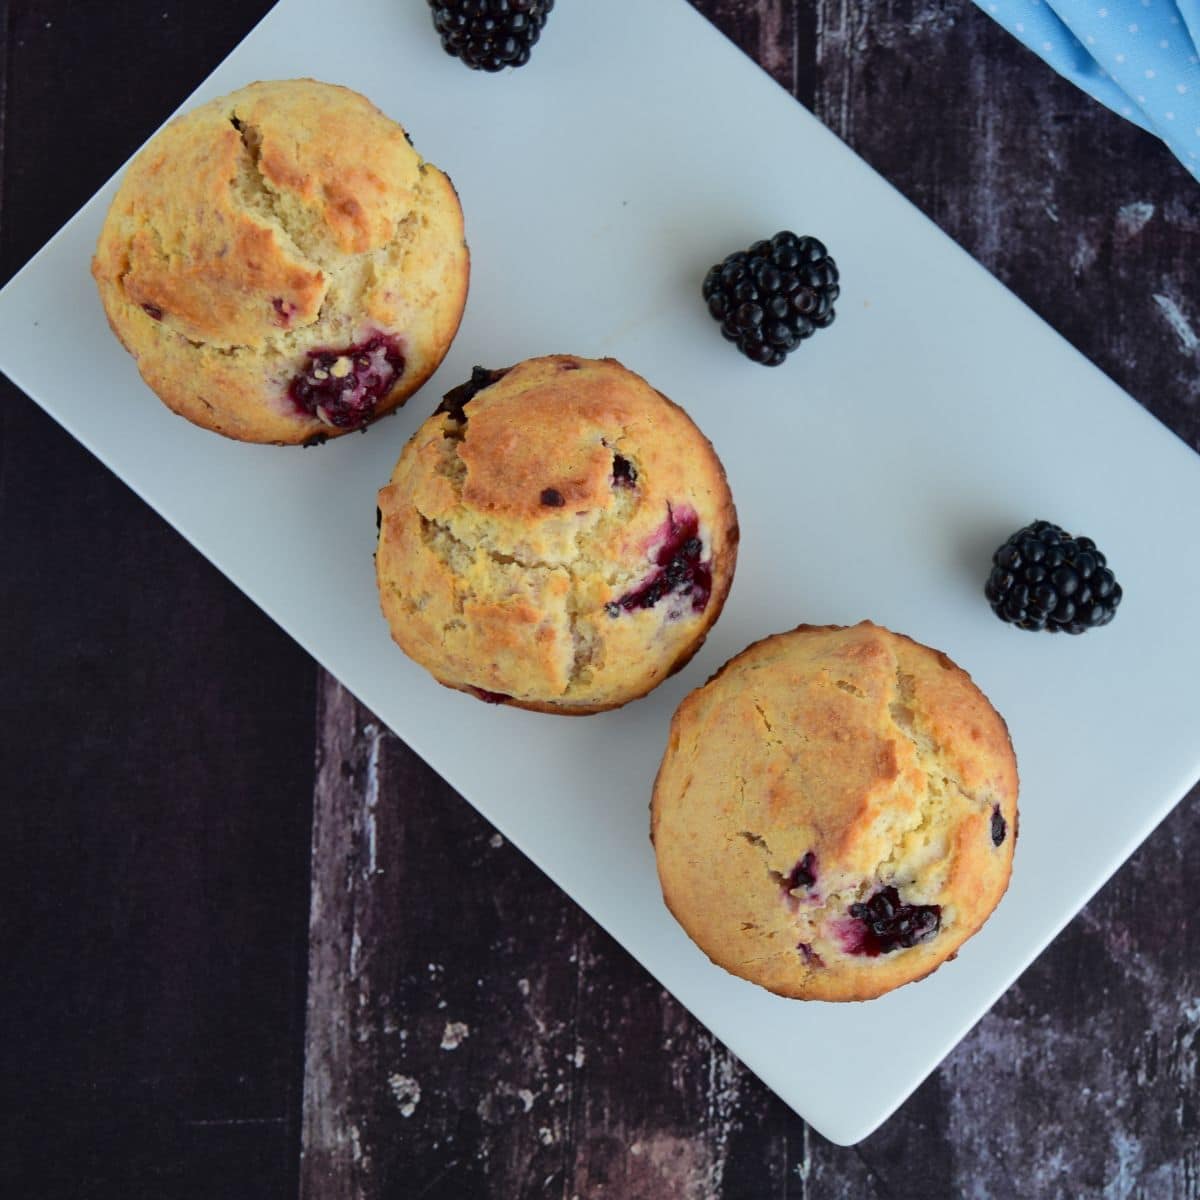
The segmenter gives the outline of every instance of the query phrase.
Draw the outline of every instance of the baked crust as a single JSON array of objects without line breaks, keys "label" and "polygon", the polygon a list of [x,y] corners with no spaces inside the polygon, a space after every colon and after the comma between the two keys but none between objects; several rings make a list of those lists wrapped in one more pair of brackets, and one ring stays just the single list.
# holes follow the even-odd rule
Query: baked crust
[{"label": "baked crust", "polygon": [[[949,958],[981,927],[1007,888],[1017,830],[1017,767],[1006,725],[968,675],[940,652],[865,621],[853,627],[801,627],[751,645],[682,702],[673,719],[651,806],[651,830],[665,902],[687,932],[715,964],[781,995],[802,999],[865,1000],[925,976]],[[905,904],[940,907],[940,926],[934,937],[872,957],[853,951],[862,924],[847,911],[885,887],[895,887]],[[813,884],[789,887],[807,854]],[[994,813],[1005,823],[999,846],[992,836]]]},{"label": "baked crust", "polygon": [[[735,569],[738,534],[736,515],[722,467],[711,445],[682,410],[616,361],[558,355],[523,361],[472,397],[461,415],[440,409],[422,425],[405,448],[390,482],[378,493],[381,525],[376,564],[382,608],[397,644],[446,686],[538,711],[578,715],[610,709],[645,694],[692,657],[722,609]],[[663,570],[655,561],[672,536],[683,540],[694,523],[695,561],[710,577],[680,582],[651,604],[620,603]],[[628,466],[635,480],[617,475]]]},{"label": "baked crust", "polygon": [[375,404],[371,420],[396,408],[434,372],[454,338],[465,303],[469,271],[461,208],[449,179],[415,152],[402,129],[357,92],[308,79],[256,83],[183,114],[158,133],[132,163],[107,214],[91,266],[111,328],[136,360],[144,380],[171,409],[197,424],[242,441],[298,443],[349,431],[301,408],[288,389],[317,351],[341,352],[383,337],[404,357],[403,369]]}]

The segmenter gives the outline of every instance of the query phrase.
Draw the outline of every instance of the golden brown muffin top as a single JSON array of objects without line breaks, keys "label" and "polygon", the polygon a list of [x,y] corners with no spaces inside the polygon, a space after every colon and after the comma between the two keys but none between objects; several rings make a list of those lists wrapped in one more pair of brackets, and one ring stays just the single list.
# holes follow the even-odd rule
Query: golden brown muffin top
[{"label": "golden brown muffin top", "polygon": [[866,999],[929,973],[980,927],[1007,887],[1016,830],[1017,768],[1005,724],[967,674],[943,654],[867,622],[850,628],[805,626],[752,645],[680,705],[653,794],[652,829],[665,901],[690,935],[718,965],[786,996],[826,999]]},{"label": "golden brown muffin top", "polygon": [[384,610],[398,644],[444,683],[534,708],[578,712],[610,707],[643,694],[690,657],[719,613],[732,578],[737,538],[736,518],[721,466],[710,445],[684,412],[619,363],[560,355],[526,361],[502,373],[482,373],[479,390],[462,406],[460,388],[414,435],[379,499],[382,525],[376,565]]},{"label": "golden brown muffin top", "polygon": [[227,347],[264,345],[282,330],[300,328],[315,321],[335,281],[341,258],[383,248],[396,238],[398,221],[408,217],[419,185],[422,163],[400,128],[361,95],[342,87],[306,79],[256,83],[182,115],[159,132],[132,164],[111,209],[93,268],[95,275],[119,282],[130,300],[158,312],[165,325],[198,342]]}]

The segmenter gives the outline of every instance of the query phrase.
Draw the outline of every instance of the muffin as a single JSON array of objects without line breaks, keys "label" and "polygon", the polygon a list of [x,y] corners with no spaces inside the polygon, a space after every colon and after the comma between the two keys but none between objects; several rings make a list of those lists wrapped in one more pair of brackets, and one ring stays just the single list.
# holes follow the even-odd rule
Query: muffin
[{"label": "muffin", "polygon": [[466,298],[469,264],[460,205],[449,179],[415,152],[401,127],[352,90],[311,80],[256,83],[180,116],[153,137],[131,165],[105,218],[92,269],[110,325],[137,363],[144,380],[171,409],[198,425],[246,442],[309,443],[359,428],[403,403],[437,368],[456,333]]},{"label": "muffin", "polygon": [[931,973],[979,929],[1007,889],[1017,829],[1017,769],[1005,724],[967,674],[942,653],[865,621],[851,628],[806,626],[755,643],[684,700],[676,713],[653,793],[651,830],[665,902],[692,939],[719,966],[785,997],[839,1001],[869,999]]},{"label": "muffin", "polygon": [[377,575],[383,611],[399,646],[443,684],[488,700],[546,712],[585,714],[613,708],[645,694],[692,657],[721,611],[734,573],[739,528],[724,471],[711,445],[682,410],[616,361],[559,355],[528,360],[501,372],[476,368],[472,380],[453,391],[406,445],[389,484],[380,491]]}]

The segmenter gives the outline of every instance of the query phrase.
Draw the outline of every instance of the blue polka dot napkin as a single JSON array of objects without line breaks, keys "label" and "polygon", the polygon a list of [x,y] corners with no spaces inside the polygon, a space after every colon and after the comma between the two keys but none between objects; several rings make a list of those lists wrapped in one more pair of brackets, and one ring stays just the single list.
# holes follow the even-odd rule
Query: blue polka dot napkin
[{"label": "blue polka dot napkin", "polygon": [[1200,0],[975,0],[993,18],[1061,74],[1109,108],[1161,138],[1192,174],[1200,180]]}]

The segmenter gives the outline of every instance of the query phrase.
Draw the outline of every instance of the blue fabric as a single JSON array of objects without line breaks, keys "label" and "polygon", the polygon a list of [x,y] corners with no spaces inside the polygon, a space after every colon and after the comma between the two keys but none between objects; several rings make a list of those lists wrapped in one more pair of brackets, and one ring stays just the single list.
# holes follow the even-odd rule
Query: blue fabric
[{"label": "blue fabric", "polygon": [[975,0],[995,20],[1060,73],[1110,109],[1161,138],[1195,178],[1200,179],[1200,0]]}]

